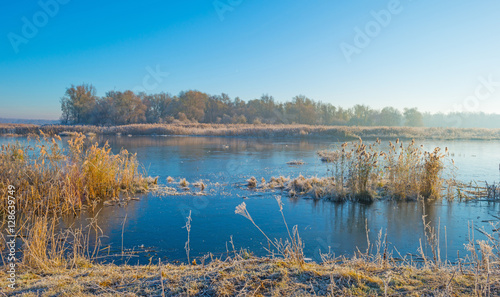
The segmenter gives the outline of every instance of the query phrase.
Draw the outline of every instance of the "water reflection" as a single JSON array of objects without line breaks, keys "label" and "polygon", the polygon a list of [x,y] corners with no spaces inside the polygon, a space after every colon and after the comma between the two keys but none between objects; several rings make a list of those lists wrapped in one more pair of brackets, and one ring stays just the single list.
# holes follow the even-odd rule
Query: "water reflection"
[{"label": "water reflection", "polygon": [[[191,255],[200,257],[209,252],[222,256],[226,251],[226,244],[232,236],[236,249],[245,248],[259,255],[265,255],[267,245],[263,236],[248,220],[234,213],[234,208],[244,200],[239,198],[229,197],[186,197],[160,198],[149,195],[143,199],[132,203],[123,208],[117,207],[106,207],[99,213],[99,225],[108,237],[101,239],[105,245],[111,245],[113,251],[119,252],[122,238],[121,228],[126,214],[124,240],[126,249],[140,250],[141,245],[154,249],[154,253],[144,253],[136,260],[146,264],[151,254],[169,261],[185,260],[184,244],[187,238],[186,232],[183,228],[188,211],[192,209]],[[387,237],[393,255],[415,255],[420,245],[419,239],[427,252],[431,253],[426,243],[422,219],[423,205],[419,202],[405,202],[383,201],[367,205],[355,203],[333,203],[301,199],[284,199],[284,211],[287,222],[290,226],[297,225],[304,242],[306,256],[320,261],[320,251],[325,252],[330,250],[336,254],[352,255],[357,249],[364,252],[367,246],[366,230],[368,227],[371,244],[374,244],[381,229]],[[455,260],[458,251],[464,256],[464,246],[469,232],[467,222],[474,222],[474,226],[491,231],[490,225],[486,220],[494,219],[493,215],[499,212],[498,204],[484,202],[464,203],[435,203],[427,202],[425,206],[426,220],[440,232],[441,255],[443,259]],[[270,238],[287,238],[287,233],[275,200],[269,196],[244,199],[250,213],[255,221]],[[485,238],[481,234],[476,233],[476,239]],[[80,218],[80,223],[85,222],[84,218]],[[75,225],[74,221],[67,222]]]},{"label": "water reflection", "polygon": [[[177,179],[184,178],[191,182],[203,179],[211,195],[204,197],[185,196],[171,197],[156,197],[151,194],[146,195],[139,201],[133,201],[124,207],[102,207],[97,217],[100,227],[106,236],[101,239],[104,245],[110,245],[113,251],[121,251],[122,225],[126,216],[123,237],[124,249],[138,249],[142,246],[155,250],[142,254],[137,260],[147,264],[151,256],[163,257],[167,260],[185,260],[184,244],[188,235],[183,228],[187,214],[192,210],[191,256],[200,256],[210,252],[219,255],[226,253],[226,244],[232,236],[236,249],[245,248],[259,255],[265,255],[266,240],[249,221],[234,213],[235,207],[244,201],[256,223],[272,238],[284,238],[288,236],[273,195],[281,193],[256,193],[237,186],[251,176],[268,179],[272,176],[327,175],[327,166],[317,158],[315,151],[332,147],[333,139],[306,141],[208,137],[113,137],[97,137],[100,143],[108,141],[116,154],[122,147],[136,154],[151,176],[159,176],[160,183],[165,183],[168,175]],[[425,238],[422,218],[425,206],[419,202],[404,202],[382,201],[367,205],[352,203],[341,204],[303,199],[284,199],[284,212],[289,226],[298,225],[300,233],[304,240],[306,256],[319,260],[319,251],[325,252],[330,249],[337,254],[351,254],[358,249],[365,252],[367,246],[366,231],[368,227],[370,240],[374,243],[380,230],[388,233],[387,240],[403,255],[417,253],[420,238],[425,249]],[[439,231],[443,258],[455,259],[458,249],[463,256],[468,233],[467,222],[473,222],[476,227],[484,227],[491,232],[488,221],[499,215],[499,204],[485,202],[451,203],[440,201],[425,203],[426,220]],[[437,146],[449,148],[458,168],[458,178],[467,182],[472,179],[494,181],[499,179],[498,164],[500,160],[499,141],[423,141],[425,148],[431,149]],[[66,227],[86,226],[91,215],[84,214],[78,217],[65,217],[62,224]],[[285,162],[301,159],[307,164],[298,167],[288,166]],[[5,143],[24,139],[0,138],[0,143]],[[481,234],[476,233],[476,239],[481,238]]]}]

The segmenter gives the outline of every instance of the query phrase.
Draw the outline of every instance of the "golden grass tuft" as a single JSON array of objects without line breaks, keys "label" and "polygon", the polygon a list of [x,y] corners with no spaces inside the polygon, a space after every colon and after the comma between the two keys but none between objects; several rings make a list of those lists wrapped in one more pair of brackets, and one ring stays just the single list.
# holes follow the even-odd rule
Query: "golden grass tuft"
[{"label": "golden grass tuft", "polygon": [[[37,137],[32,145],[32,139],[26,146],[18,143],[2,145],[0,153],[0,192],[6,197],[8,185],[14,185],[16,189],[17,210],[25,214],[50,212],[59,213],[75,212],[83,207],[95,208],[98,203],[110,199],[119,198],[121,193],[134,193],[147,191],[149,185],[157,181],[145,178],[139,173],[139,165],[135,155],[129,154],[125,149],[115,156],[107,143],[103,146],[87,143],[85,135],[79,134],[68,141],[68,150],[63,149],[60,144],[61,140],[58,136],[50,138],[42,133],[42,138]],[[5,213],[7,209],[6,200],[2,200],[0,207],[0,213]]]},{"label": "golden grass tuft", "polygon": [[251,178],[247,180],[247,186],[250,188],[255,188],[257,186],[258,182],[256,178],[252,176]]},{"label": "golden grass tuft", "polygon": [[184,188],[188,187],[190,183],[184,178],[180,180],[179,185]]},{"label": "golden grass tuft", "polygon": [[204,191],[206,187],[206,186],[204,182],[200,180],[200,181],[193,183],[193,186],[198,188],[201,190],[199,191]]}]

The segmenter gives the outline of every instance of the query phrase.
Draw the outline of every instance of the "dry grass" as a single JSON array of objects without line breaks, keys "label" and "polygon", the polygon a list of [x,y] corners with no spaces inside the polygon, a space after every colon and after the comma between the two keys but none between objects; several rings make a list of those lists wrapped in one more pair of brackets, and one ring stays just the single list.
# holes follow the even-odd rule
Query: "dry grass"
[{"label": "dry grass", "polygon": [[316,199],[327,199],[333,201],[341,201],[347,197],[344,195],[340,195],[336,190],[336,186],[335,179],[331,177],[317,178],[319,177],[311,177],[307,178],[301,175],[296,178],[292,179],[283,176],[273,177],[267,182],[264,180],[259,184],[254,176],[247,181],[247,186],[249,189],[253,189],[257,191],[280,190],[287,192],[292,197],[304,196]]},{"label": "dry grass", "polygon": [[[0,192],[5,198],[8,185],[13,185],[17,188],[16,204],[17,210],[27,215],[31,213],[44,213],[48,212],[63,213],[74,212],[84,207],[94,208],[100,202],[110,199],[118,199],[121,194],[143,192],[147,191],[148,185],[157,183],[155,179],[145,178],[139,173],[139,165],[135,155],[131,155],[125,149],[116,155],[111,152],[111,148],[106,143],[103,147],[87,142],[85,136],[80,134],[68,141],[68,150],[63,149],[60,144],[61,139],[57,136],[50,138],[43,134],[42,136],[30,141],[28,145],[14,144],[2,145],[0,153]],[[0,207],[0,213],[4,213],[7,208],[6,200],[2,200]]]},{"label": "dry grass", "polygon": [[235,213],[241,215],[249,220],[263,235],[267,240],[268,245],[267,252],[273,257],[278,256],[289,262],[294,263],[302,266],[305,262],[303,250],[303,244],[298,231],[298,227],[294,226],[291,233],[282,210],[283,206],[281,196],[276,196],[280,212],[289,237],[284,241],[280,239],[271,240],[267,235],[256,223],[251,216],[246,207],[245,201],[236,207]]},{"label": "dry grass", "polygon": [[[49,274],[27,273],[20,276],[18,288],[14,293],[21,296],[98,296],[175,296],[400,296],[488,296],[487,291],[489,286],[490,296],[497,296],[500,289],[499,284],[500,279],[498,273],[491,274],[488,279],[486,275],[482,275],[477,279],[471,271],[458,272],[452,267],[445,267],[436,269],[420,268],[390,264],[385,268],[362,259],[352,259],[339,262],[333,261],[321,264],[309,263],[301,265],[278,259],[252,258],[223,261],[216,260],[206,265],[161,265],[135,266],[95,265],[86,268],[64,269]],[[5,277],[1,275],[0,286],[5,282]]]},{"label": "dry grass", "polygon": [[257,187],[258,182],[255,177],[252,176],[251,178],[247,180],[247,185],[249,188],[253,188]]},{"label": "dry grass", "polygon": [[[19,229],[19,233],[26,233],[22,237],[22,261],[18,265],[21,269],[29,271],[35,271],[47,273],[56,272],[62,269],[69,269],[77,267],[85,267],[90,266],[95,257],[99,255],[100,249],[100,238],[102,232],[95,220],[91,220],[88,226],[82,228],[61,230],[58,224],[58,218],[45,216],[33,216],[25,221],[23,227]],[[95,238],[93,242],[90,242],[91,238]]]},{"label": "dry grass", "polygon": [[188,187],[189,186],[189,182],[184,178],[180,180],[179,185],[184,188]]},{"label": "dry grass", "polygon": [[315,199],[326,199],[334,201],[338,201],[343,199],[343,196],[339,196],[335,189],[335,183],[334,179],[330,178],[322,178],[314,177],[306,178],[301,175],[300,174],[298,178],[292,179],[287,184],[285,189],[287,190],[290,196],[308,196]]},{"label": "dry grass", "polygon": [[241,136],[264,137],[298,137],[302,138],[329,137],[336,139],[354,138],[373,139],[377,138],[386,139],[392,139],[396,138],[407,139],[500,139],[500,129],[464,128],[435,128],[413,127],[360,127],[338,126],[304,125],[293,124],[287,125],[271,125],[231,124],[202,124],[190,123],[188,124],[138,124],[108,127],[86,126],[48,125],[43,126],[14,124],[0,124],[0,134],[20,135],[37,134],[41,131],[50,135],[60,134],[69,135],[75,132],[82,133],[91,133],[107,135],[194,135],[217,136]]},{"label": "dry grass", "polygon": [[383,195],[403,199],[422,197],[427,198],[440,198],[443,193],[443,170],[445,169],[444,160],[447,155],[447,150],[442,154],[440,148],[436,148],[431,152],[424,151],[421,146],[416,146],[414,139],[406,146],[398,139],[395,144],[389,141],[389,148],[388,152],[378,149],[382,141],[378,140],[371,144],[366,145],[362,141],[342,144],[338,149],[331,151],[322,151],[317,153],[323,160],[332,164],[331,172],[337,184],[336,189],[339,194],[349,193],[350,197],[368,201],[372,200],[378,195]]},{"label": "dry grass", "polygon": [[193,186],[198,188],[201,190],[199,191],[204,191],[206,187],[205,183],[204,182],[200,180],[201,181],[198,181],[194,183],[193,182]]},{"label": "dry grass", "polygon": [[[441,153],[441,148],[436,148],[431,152],[424,151],[421,147],[415,145],[413,140],[406,146],[397,139],[396,144],[390,143],[390,148],[388,153],[384,154],[386,170],[385,175],[387,179],[382,181],[385,185],[387,191],[391,196],[399,198],[416,198],[420,195],[426,198],[439,198],[442,194],[442,187],[445,180],[443,178],[443,171],[445,168],[444,160],[447,155],[447,149],[445,149],[445,153]],[[453,171],[453,164],[448,164],[448,170]]]},{"label": "dry grass", "polygon": [[335,183],[335,178],[331,177],[305,177],[300,175],[296,178],[291,179],[282,176],[278,177],[271,177],[270,181],[259,185],[255,184],[256,179],[255,178],[248,180],[248,188],[259,191],[276,190],[276,189],[284,191],[291,197],[307,197],[315,199],[326,199],[326,200],[339,202],[344,201],[350,197],[344,192],[338,191],[336,181]]},{"label": "dry grass", "polygon": [[[201,180],[191,183],[184,178],[180,178],[179,182],[175,182],[174,178],[170,177],[167,177],[167,183],[173,186],[157,185],[154,187],[154,191],[155,195],[159,197],[172,196],[206,196],[210,193],[214,191],[213,187],[209,190],[206,191],[208,185]],[[192,187],[190,188],[190,184]]]},{"label": "dry grass", "polygon": [[[385,151],[378,149],[382,141],[378,140],[370,144],[366,144],[361,140],[340,145],[335,149],[327,151],[319,151],[318,154],[322,161],[329,163],[328,171],[331,175],[327,177],[305,177],[301,175],[296,178],[272,177],[270,182],[259,185],[255,176],[248,180],[248,187],[259,190],[276,189],[284,189],[291,196],[307,196],[316,199],[326,199],[334,201],[356,200],[354,201],[371,202],[377,198],[388,197],[400,199],[415,199],[419,197],[435,199],[445,196],[451,199],[456,198],[455,189],[457,185],[453,178],[445,179],[445,169],[452,173],[454,167],[453,163],[445,164],[448,153],[446,148],[443,154],[440,148],[436,148],[431,152],[424,151],[421,146],[416,146],[413,139],[406,147],[398,138],[395,145],[389,141],[389,150]],[[497,197],[497,185],[487,186],[485,190],[490,197]]]}]

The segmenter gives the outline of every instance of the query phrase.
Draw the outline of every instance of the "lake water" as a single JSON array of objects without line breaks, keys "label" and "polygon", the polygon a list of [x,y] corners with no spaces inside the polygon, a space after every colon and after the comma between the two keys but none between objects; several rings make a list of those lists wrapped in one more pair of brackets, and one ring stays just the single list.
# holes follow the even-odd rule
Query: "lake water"
[{"label": "lake water", "polygon": [[[230,243],[231,237],[236,249],[246,249],[257,255],[266,255],[267,244],[263,235],[245,218],[234,213],[235,207],[244,201],[253,219],[270,238],[287,238],[287,232],[274,196],[281,195],[280,191],[261,193],[246,189],[243,185],[247,179],[254,175],[259,181],[263,176],[266,180],[273,176],[296,177],[300,174],[307,176],[326,176],[328,166],[320,161],[316,154],[318,150],[331,148],[336,140],[278,140],[246,138],[188,137],[168,136],[150,136],[146,137],[106,137],[115,153],[122,148],[136,154],[150,176],[158,176],[160,184],[167,184],[167,177],[172,177],[177,181],[185,177],[190,183],[201,180],[206,184],[207,196],[181,196],[159,197],[151,193],[142,196],[139,201],[132,201],[123,207],[115,206],[102,207],[97,220],[105,235],[102,239],[103,245],[111,245],[111,252],[120,252],[122,243],[122,227],[124,223],[123,242],[124,249],[140,251],[139,255],[130,259],[130,263],[148,263],[150,257],[160,257],[167,261],[187,261],[184,246],[187,236],[184,225],[190,210],[192,215],[190,240],[191,258],[198,258],[210,252],[217,256],[224,256],[232,247]],[[423,206],[421,202],[378,201],[369,205],[354,203],[336,203],[283,196],[284,214],[289,226],[297,225],[305,246],[305,256],[320,261],[319,251],[350,255],[358,248],[362,251],[367,250],[366,225],[368,226],[370,239],[373,244],[380,230],[387,234],[387,238],[394,256],[417,255],[420,238],[425,243],[422,218]],[[426,218],[440,231],[442,259],[455,260],[458,250],[461,256],[466,254],[464,247],[469,235],[468,223],[491,232],[489,221],[500,215],[500,204],[485,201],[467,202],[438,201],[425,203]],[[448,147],[457,167],[456,176],[460,181],[499,181],[500,141],[416,141],[429,151],[437,146]],[[83,216],[78,218],[65,218],[65,224],[85,224],[87,217]],[[292,160],[302,160],[307,164],[300,166],[290,166],[285,163]],[[16,140],[13,138],[0,138],[0,144]],[[482,238],[482,234],[475,232],[476,239]],[[123,261],[111,258],[107,261]]]}]

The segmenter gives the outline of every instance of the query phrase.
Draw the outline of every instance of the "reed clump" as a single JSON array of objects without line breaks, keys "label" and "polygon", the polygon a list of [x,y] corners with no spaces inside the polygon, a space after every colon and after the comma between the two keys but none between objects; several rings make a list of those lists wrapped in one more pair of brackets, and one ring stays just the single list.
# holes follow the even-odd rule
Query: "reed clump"
[{"label": "reed clump", "polygon": [[[374,143],[367,145],[363,144],[362,139],[358,142],[344,143],[337,149],[330,151],[317,152],[322,161],[329,163],[331,172],[336,181],[336,191],[340,194],[361,200],[370,201],[379,196],[388,196],[400,199],[415,199],[420,196],[427,198],[442,198],[444,180],[445,160],[448,155],[447,148],[443,154],[439,146],[430,152],[424,151],[422,146],[416,146],[414,139],[406,146],[398,138],[394,144],[389,140],[389,148],[385,150],[380,149],[381,141],[377,139]],[[448,186],[452,188],[453,182],[447,182]]]},{"label": "reed clump", "polygon": [[388,152],[383,154],[385,162],[385,187],[388,193],[394,197],[404,199],[412,197],[417,197],[420,193],[420,177],[422,177],[424,168],[419,161],[422,157],[423,152],[417,147],[413,140],[408,146],[404,146],[398,139],[394,145],[390,140]]},{"label": "reed clump", "polygon": [[[346,181],[347,187],[352,198],[363,201],[372,201],[376,194],[376,189],[378,178],[380,174],[378,166],[378,159],[380,152],[375,148],[380,144],[379,140],[369,145],[364,144],[361,139],[359,142],[353,142],[350,156],[352,158],[347,161],[349,167],[347,179]],[[339,182],[344,180],[339,179]]]},{"label": "reed clump", "polygon": [[395,144],[389,141],[389,149],[387,153],[381,152],[384,159],[384,178],[380,180],[385,186],[386,191],[390,196],[402,199],[415,199],[421,196],[425,198],[440,198],[442,195],[442,187],[445,180],[443,176],[445,167],[444,160],[448,153],[446,148],[445,153],[441,153],[441,148],[437,147],[431,152],[424,151],[422,146],[416,146],[414,139],[406,146],[398,139]]},{"label": "reed clump", "polygon": [[[445,179],[445,170],[454,168],[453,162],[449,163],[449,167],[445,166],[448,154],[447,147],[443,153],[439,147],[430,152],[425,151],[422,146],[417,146],[413,139],[408,145],[404,145],[398,138],[394,145],[390,140],[388,149],[381,149],[381,141],[377,139],[374,143],[366,144],[360,139],[359,141],[343,143],[333,150],[318,151],[318,155],[323,161],[328,163],[328,177],[305,177],[301,175],[295,178],[272,177],[270,181],[266,183],[264,178],[260,186],[255,176],[246,181],[248,188],[260,190],[273,189],[282,189],[288,192],[290,196],[307,196],[317,199],[327,199],[333,201],[353,200],[363,202],[371,202],[375,199],[383,197],[390,197],[398,199],[415,199],[419,197],[435,199],[447,195],[452,199],[455,197],[454,190],[457,184],[453,179]],[[495,187],[489,187],[489,196],[496,196]],[[445,194],[444,188],[448,190]]]},{"label": "reed clump", "polygon": [[258,182],[256,178],[252,176],[251,178],[247,180],[247,185],[249,188],[253,188],[257,187]]},{"label": "reed clump", "polygon": [[320,156],[332,164],[331,171],[337,182],[337,190],[341,192],[348,192],[350,196],[362,200],[373,200],[378,194],[402,199],[422,197],[427,198],[440,198],[442,194],[444,163],[444,159],[448,152],[442,153],[440,148],[436,148],[431,152],[424,151],[422,146],[417,146],[413,139],[406,147],[398,138],[395,144],[389,141],[389,149],[385,151],[380,149],[381,141],[377,139],[373,144],[365,145],[362,141],[342,144],[340,148],[331,152],[319,152]]},{"label": "reed clump", "polygon": [[420,192],[421,195],[425,197],[439,197],[441,194],[441,189],[444,181],[441,177],[441,173],[444,168],[443,159],[446,155],[442,153],[439,147],[435,148],[433,152],[425,152],[424,157],[424,173],[422,177],[422,182]]},{"label": "reed clump", "polygon": [[[42,137],[28,140],[28,144],[13,143],[1,146],[0,155],[0,192],[5,195],[9,185],[16,186],[16,202],[18,211],[25,213],[63,213],[74,212],[85,207],[95,208],[98,203],[110,199],[118,199],[122,193],[135,193],[148,191],[149,187],[155,184],[157,180],[143,177],[135,154],[131,154],[124,150],[117,154],[113,154],[110,147],[107,143],[101,146],[87,142],[85,135],[79,134],[68,141],[68,145],[66,149],[61,146],[61,139],[57,136],[51,138],[42,133]],[[0,213],[5,213],[7,206],[5,198],[0,205]]]},{"label": "reed clump", "polygon": [[179,185],[184,188],[188,187],[190,183],[184,178],[180,180]]},{"label": "reed clump", "polygon": [[266,187],[271,189],[275,189],[276,188],[281,189],[285,188],[290,179],[282,176],[278,176],[280,177],[271,177],[270,181],[266,184]]},{"label": "reed clump", "polygon": [[329,163],[332,178],[336,181],[334,186],[335,196],[345,199],[349,198],[362,201],[372,201],[377,193],[378,179],[381,173],[379,163],[379,158],[381,153],[377,148],[380,144],[380,139],[371,144],[365,145],[361,139],[358,142],[344,143],[334,150],[328,151],[319,151],[318,154],[322,161]]},{"label": "reed clump", "polygon": [[322,178],[314,177],[306,178],[300,174],[299,177],[291,180],[287,185],[286,189],[290,196],[309,196],[315,199],[320,199],[324,198],[332,200],[336,199],[335,185],[335,181],[331,178]]}]

